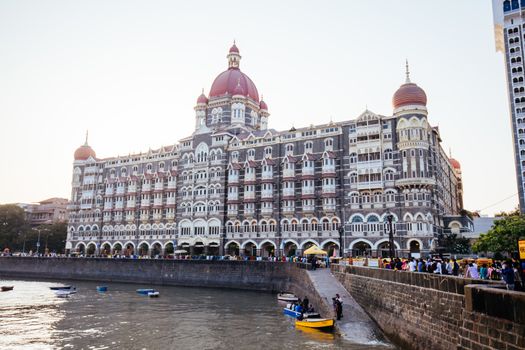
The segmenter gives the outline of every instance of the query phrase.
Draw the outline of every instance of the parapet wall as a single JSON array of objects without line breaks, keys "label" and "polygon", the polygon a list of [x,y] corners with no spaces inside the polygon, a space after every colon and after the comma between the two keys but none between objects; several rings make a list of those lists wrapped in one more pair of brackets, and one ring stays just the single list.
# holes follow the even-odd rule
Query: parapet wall
[{"label": "parapet wall", "polygon": [[370,316],[377,322],[382,330],[396,343],[407,349],[443,350],[458,349],[464,350],[473,349],[482,349],[513,350],[525,348],[525,294],[497,289],[502,283],[467,279],[458,277],[367,268],[354,266],[332,265],[332,272]]},{"label": "parapet wall", "polygon": [[230,288],[267,291],[273,292],[287,289],[291,284],[295,285],[299,283],[295,280],[304,272],[298,265],[291,263],[248,261],[217,261],[195,260],[153,260],[78,258],[40,258],[18,257],[0,257],[0,277],[65,279],[116,282],[125,282],[166,285]]}]

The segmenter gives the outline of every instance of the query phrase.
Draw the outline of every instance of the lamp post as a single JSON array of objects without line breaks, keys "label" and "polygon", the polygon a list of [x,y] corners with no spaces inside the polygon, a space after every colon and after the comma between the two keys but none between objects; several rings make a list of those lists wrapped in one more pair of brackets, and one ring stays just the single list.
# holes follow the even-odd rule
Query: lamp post
[{"label": "lamp post", "polygon": [[393,220],[394,217],[393,214],[388,211],[387,210],[386,217],[389,228],[389,253],[390,259],[393,259],[395,256],[394,235]]}]

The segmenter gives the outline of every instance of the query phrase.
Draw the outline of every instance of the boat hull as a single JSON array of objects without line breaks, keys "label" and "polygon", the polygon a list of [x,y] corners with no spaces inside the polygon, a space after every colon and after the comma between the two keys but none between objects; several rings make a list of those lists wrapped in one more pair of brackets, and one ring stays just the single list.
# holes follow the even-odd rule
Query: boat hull
[{"label": "boat hull", "polygon": [[9,291],[13,290],[14,288],[14,286],[2,286],[1,289],[2,292]]},{"label": "boat hull", "polygon": [[304,320],[296,320],[295,324],[297,326],[310,328],[323,329],[329,329],[333,328],[334,324],[334,320],[332,319],[306,319]]},{"label": "boat hull", "polygon": [[50,290],[69,290],[74,287],[70,286],[53,286],[55,287],[50,287]]},{"label": "boat hull", "polygon": [[153,289],[138,289],[136,291],[138,294],[147,295],[149,294],[147,293],[151,293],[156,291]]},{"label": "boat hull", "polygon": [[279,301],[293,302],[298,301],[298,297],[290,293],[279,293],[277,297]]},{"label": "boat hull", "polygon": [[106,286],[97,286],[97,291],[100,292],[106,292],[108,289],[108,287]]}]

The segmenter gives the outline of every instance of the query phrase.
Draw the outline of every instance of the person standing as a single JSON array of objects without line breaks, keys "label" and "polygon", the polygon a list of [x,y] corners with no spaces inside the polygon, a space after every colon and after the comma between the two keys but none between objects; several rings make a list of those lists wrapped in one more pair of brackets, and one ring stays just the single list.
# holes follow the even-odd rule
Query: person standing
[{"label": "person standing", "polygon": [[417,268],[415,259],[413,258],[414,257],[410,258],[410,261],[408,265],[409,265],[409,271],[412,272],[416,272]]},{"label": "person standing", "polygon": [[458,276],[459,274],[459,264],[458,264],[456,259],[453,259],[452,262],[452,273],[454,276]]},{"label": "person standing", "polygon": [[523,287],[523,282],[521,276],[521,274],[519,270],[519,262],[515,262],[513,267],[514,273],[515,285],[514,290],[517,291],[522,291],[524,286]]},{"label": "person standing", "polygon": [[515,275],[514,270],[507,261],[503,264],[503,268],[501,271],[502,276],[508,290],[514,290],[515,286]]},{"label": "person standing", "polygon": [[477,267],[472,263],[468,263],[468,265],[465,278],[479,279],[479,273]]}]

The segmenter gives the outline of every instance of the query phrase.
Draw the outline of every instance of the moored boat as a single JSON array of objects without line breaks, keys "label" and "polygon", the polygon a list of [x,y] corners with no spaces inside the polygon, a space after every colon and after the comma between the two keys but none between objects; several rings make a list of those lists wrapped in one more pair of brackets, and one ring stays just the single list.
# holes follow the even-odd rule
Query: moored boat
[{"label": "moored boat", "polygon": [[[283,313],[288,316],[295,317],[293,318],[298,318],[301,314],[302,313],[291,309],[290,308],[290,304],[288,304],[288,306],[284,308],[283,309]],[[311,318],[309,319],[316,318],[320,318],[320,314],[315,312],[311,312],[313,313],[303,313],[303,318]]]},{"label": "moored boat", "polygon": [[69,285],[67,286],[56,286],[50,287],[50,290],[55,290],[53,291],[60,290],[70,290],[75,287]]},{"label": "moored boat", "polygon": [[160,293],[158,291],[154,291],[152,292],[148,292],[148,297],[159,297]]},{"label": "moored boat", "polygon": [[108,289],[108,287],[106,286],[98,286],[96,287],[98,292],[106,292]]},{"label": "moored boat", "polygon": [[298,301],[298,297],[294,294],[292,293],[282,292],[278,294],[277,298],[281,301],[289,301],[287,302],[294,301]]},{"label": "moored boat", "polygon": [[71,295],[76,293],[76,287],[75,289],[67,290],[56,290],[55,293],[56,296],[62,298],[66,298],[70,296]]},{"label": "moored boat", "polygon": [[14,286],[2,286],[1,289],[2,292],[9,291],[13,290],[14,288]]},{"label": "moored boat", "polygon": [[153,289],[138,289],[135,291],[139,294],[146,295],[151,292],[155,292],[155,290]]},{"label": "moored boat", "polygon": [[332,329],[334,325],[334,321],[333,319],[313,318],[315,319],[310,319],[296,320],[295,325],[298,326],[312,328],[327,330]]}]

